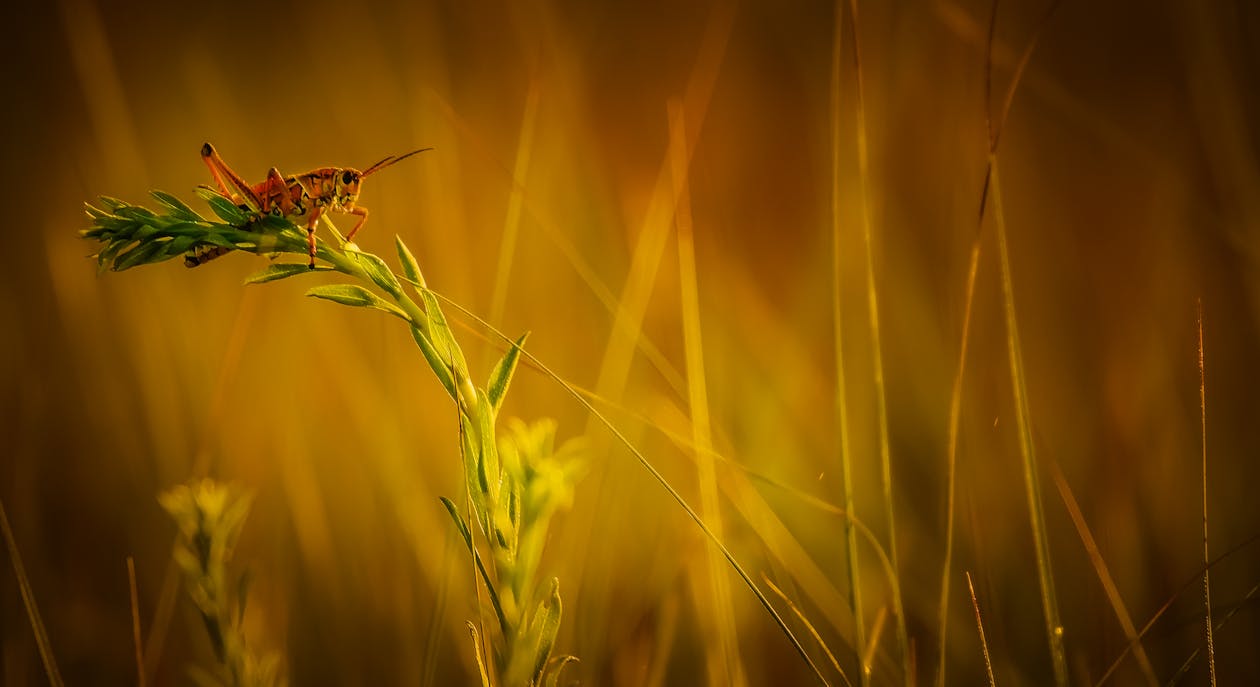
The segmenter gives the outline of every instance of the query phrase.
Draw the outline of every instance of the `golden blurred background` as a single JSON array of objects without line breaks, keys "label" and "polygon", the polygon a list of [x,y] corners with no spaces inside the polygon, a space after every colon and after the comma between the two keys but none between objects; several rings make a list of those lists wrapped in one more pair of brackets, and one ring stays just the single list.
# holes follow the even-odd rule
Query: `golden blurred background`
[{"label": "golden blurred background", "polygon": [[[693,228],[705,379],[722,495],[723,538],[750,572],[782,586],[856,681],[841,520],[813,501],[842,505],[832,308],[832,202],[839,208],[844,357],[857,516],[886,540],[863,242],[851,17],[844,16],[838,118],[831,111],[834,5],[818,2],[416,2],[156,3],[131,0],[54,0],[10,7],[3,63],[3,182],[10,221],[0,274],[0,371],[4,383],[0,495],[67,684],[135,684],[126,558],[134,556],[149,683],[176,684],[211,652],[186,601],[171,603],[173,525],[155,500],[159,491],[203,473],[250,488],[257,496],[236,560],[254,572],[246,630],[255,645],[282,653],[293,685],[474,684],[476,669],[464,621],[477,616],[470,566],[436,497],[461,493],[455,413],[404,329],[391,319],[300,297],[319,277],[242,287],[267,260],[240,253],[191,271],[176,262],[97,276],[81,204],[105,194],[144,204],[155,187],[202,206],[191,190],[211,181],[197,151],[208,140],[247,179],[329,165],[358,167],[423,145],[436,148],[368,179],[361,202],[373,212],[357,243],[388,258],[395,232],[415,251],[430,285],[512,335],[532,330],[528,348],[572,383],[600,393],[601,407],[692,504],[701,502],[694,454],[670,436],[691,437],[675,217]],[[1173,601],[1143,642],[1158,677],[1167,681],[1202,642],[1202,462],[1196,308],[1201,298],[1205,347],[1209,531],[1212,557],[1240,547],[1210,570],[1216,621],[1236,612],[1214,637],[1217,674],[1235,685],[1260,682],[1260,613],[1251,592],[1260,579],[1257,418],[1260,224],[1260,6],[1246,0],[1066,3],[1048,21],[1015,98],[999,152],[1015,297],[1052,559],[1072,681],[1093,685],[1125,648],[1126,639],[1051,471],[1058,464],[1136,626]],[[859,3],[870,198],[903,598],[918,684],[935,679],[945,520],[949,400],[961,342],[968,260],[986,167],[985,50],[990,4],[980,0]],[[810,671],[728,567],[729,602],[713,602],[701,532],[628,454],[552,381],[523,368],[508,397],[505,415],[557,418],[561,439],[585,434],[592,453],[572,509],[556,520],[542,568],[559,578],[566,609],[557,649],[582,659],[564,675],[585,685],[721,684],[711,666],[719,635],[733,631],[748,684],[809,684]],[[986,671],[963,571],[971,571],[999,684],[1048,684],[1050,671],[1018,445],[993,223],[984,224],[963,391],[946,665],[949,684],[982,683]],[[46,683],[8,553],[0,570],[0,684]],[[1001,4],[994,41],[993,111],[1047,6],[1043,1]],[[863,548],[864,625],[869,631],[891,602],[876,556]],[[876,645],[875,684],[902,680],[891,622]],[[498,354],[473,328],[458,330],[476,373],[485,375]],[[679,116],[686,188],[671,167],[671,106]],[[1124,659],[1112,684],[1143,681],[1133,657]],[[783,610],[818,662],[826,661],[797,618]],[[1207,662],[1199,659],[1185,681],[1207,684]]]}]

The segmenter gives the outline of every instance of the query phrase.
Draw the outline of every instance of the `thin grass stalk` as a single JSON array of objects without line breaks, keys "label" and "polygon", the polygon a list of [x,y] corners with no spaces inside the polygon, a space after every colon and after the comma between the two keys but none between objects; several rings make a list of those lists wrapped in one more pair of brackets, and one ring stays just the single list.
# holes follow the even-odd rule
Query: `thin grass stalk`
[{"label": "thin grass stalk", "polygon": [[1135,657],[1144,676],[1149,685],[1158,685],[1158,680],[1128,611],[1121,597],[1069,485],[1056,461],[1050,460],[1048,466],[1057,488],[1068,512],[1086,549],[1088,555],[1103,586],[1106,595],[1128,641],[1132,644]]},{"label": "thin grass stalk", "polygon": [[[841,171],[840,75],[842,62],[843,12],[842,0],[837,0],[834,5],[834,24],[830,90],[830,102],[832,125],[832,187],[831,191],[832,301],[833,340],[836,381],[835,415],[839,437],[840,462],[842,471],[844,512],[856,513],[852,462],[847,412],[847,393],[843,349],[843,328],[840,231],[841,219],[840,181]],[[848,518],[844,522],[845,558],[848,576],[849,601],[853,611],[856,647],[862,647],[867,642],[861,594],[861,579],[856,532]],[[869,686],[869,674],[859,665],[859,680],[863,687]]]},{"label": "thin grass stalk", "polygon": [[[874,660],[875,654],[880,642],[887,619],[887,605],[880,607],[874,620],[868,644],[864,647],[861,658],[862,667],[863,671],[869,674]],[[913,684],[912,678],[907,677],[907,682]],[[908,671],[907,675],[912,674],[912,671]]]},{"label": "thin grass stalk", "polygon": [[64,683],[57,666],[48,635],[37,605],[31,584],[21,559],[20,553],[2,500],[0,500],[0,531],[3,535],[25,610],[34,635],[38,651],[49,683],[54,687],[64,687]]},{"label": "thin grass stalk", "polygon": [[951,392],[948,432],[947,465],[945,550],[942,568],[938,622],[938,654],[937,687],[944,687],[948,628],[949,595],[954,537],[957,451],[961,409],[962,388],[969,337],[973,302],[980,255],[980,239],[977,235],[971,249],[966,283],[964,312],[958,365]]},{"label": "thin grass stalk", "polygon": [[991,660],[983,627],[982,618],[970,573],[968,570],[965,574],[974,611],[985,664],[988,681],[990,687],[996,687],[995,677],[993,672]]},{"label": "thin grass stalk", "polygon": [[[1239,611],[1247,606],[1247,602],[1253,600],[1260,591],[1260,584],[1253,586],[1242,598],[1239,602],[1232,605],[1221,619],[1215,625],[1214,633],[1219,633],[1227,622],[1233,618]],[[1202,651],[1204,647],[1200,646],[1195,648],[1183,663],[1175,675],[1169,681],[1170,687],[1175,687],[1189,670]]]},{"label": "thin grass stalk", "polygon": [[[669,107],[670,138],[677,142],[670,149],[676,200],[675,217],[679,266],[679,284],[689,404],[693,439],[697,449],[695,453],[703,516],[711,524],[716,535],[722,538],[724,529],[712,448],[712,438],[705,371],[687,165],[685,154],[687,135],[685,127],[685,113],[680,102],[672,100]],[[720,658],[725,674],[710,677],[712,683],[716,677],[723,685],[744,685],[747,681],[739,653],[739,645],[728,580],[716,550],[708,549],[710,593],[718,633]]]},{"label": "thin grass stalk", "polygon": [[[1220,554],[1200,570],[1187,579],[1156,611],[1137,634],[1138,639],[1142,638],[1151,630],[1154,625],[1172,606],[1179,597],[1198,582],[1204,571],[1215,566],[1244,548],[1260,541],[1260,534],[1255,534],[1236,544],[1224,553]],[[1116,671],[1130,652],[1134,647],[1131,641],[1121,652],[1095,684],[1095,687],[1102,687]]]},{"label": "thin grass stalk", "polygon": [[1203,561],[1205,566],[1203,576],[1205,627],[1210,683],[1214,687],[1217,683],[1214,649],[1212,613],[1209,576],[1210,574],[1209,557],[1208,511],[1207,468],[1206,411],[1206,389],[1202,302],[1197,300],[1198,366],[1200,381],[1199,387],[1201,418],[1202,472],[1202,512],[1203,534]]},{"label": "thin grass stalk", "polygon": [[991,159],[986,168],[977,220],[977,233],[972,245],[968,272],[958,370],[951,393],[951,399],[947,456],[947,505],[946,544],[942,573],[941,596],[938,620],[938,665],[936,686],[944,687],[947,654],[950,571],[952,561],[956,487],[956,456],[960,416],[961,392],[969,334],[969,325],[974,299],[975,283],[981,247],[980,233],[989,196],[992,171],[991,163],[1006,123],[1017,90],[1043,30],[1062,0],[1055,0],[1050,4],[1016,65],[996,120],[990,114],[993,68],[993,47],[996,29],[998,0],[994,0],[991,9],[985,56],[984,107],[986,132]]},{"label": "thin grass stalk", "polygon": [[[899,570],[892,479],[889,430],[881,344],[877,286],[874,271],[873,236],[869,182],[870,175],[861,59],[857,0],[848,0],[853,21],[853,55],[856,83],[855,95],[857,130],[856,134],[861,195],[862,236],[865,250],[867,295],[878,428],[883,500],[888,527],[888,552],[894,570]],[[900,604],[900,592],[893,595],[895,603],[896,627],[904,679],[908,682],[911,678],[909,659],[909,643],[904,611]]]},{"label": "thin grass stalk", "polygon": [[147,681],[145,672],[142,647],[142,639],[137,582],[134,560],[130,555],[126,559],[128,575],[130,605],[133,641],[137,668],[137,687],[146,687]]},{"label": "thin grass stalk", "polygon": [[1031,417],[1028,403],[1025,374],[1017,322],[997,159],[995,153],[989,155],[990,179],[990,191],[996,224],[1001,268],[1004,306],[1007,329],[1007,345],[1027,499],[1033,535],[1042,604],[1056,686],[1065,687],[1068,682],[1062,628],[1059,617],[1058,603],[1051,565],[1049,545],[1044,518],[1039,472],[1031,431]]},{"label": "thin grass stalk", "polygon": [[851,687],[852,683],[840,665],[837,659],[814,626],[794,602],[776,585],[763,573],[762,578],[764,583],[792,612],[804,626],[814,640],[824,652],[833,668],[841,677],[843,682]]}]

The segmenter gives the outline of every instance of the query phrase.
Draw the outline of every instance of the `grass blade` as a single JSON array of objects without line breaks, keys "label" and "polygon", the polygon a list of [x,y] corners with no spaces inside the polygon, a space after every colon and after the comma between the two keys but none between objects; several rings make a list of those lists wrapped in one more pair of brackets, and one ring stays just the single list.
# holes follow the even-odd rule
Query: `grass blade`
[{"label": "grass blade", "polygon": [[969,571],[965,573],[969,588],[970,596],[975,613],[978,630],[984,658],[988,680],[990,687],[996,687],[996,684],[989,652],[984,632],[981,614],[971,577]]},{"label": "grass blade", "polygon": [[487,388],[487,395],[493,412],[497,414],[503,399],[514,375],[522,348],[530,333],[526,332],[517,339],[492,370]]},{"label": "grass blade", "polygon": [[64,683],[55,661],[47,631],[44,625],[28,578],[2,501],[0,501],[0,532],[3,536],[8,550],[15,577],[18,583],[20,593],[49,683],[54,687],[64,687]]},{"label": "grass blade", "polygon": [[[832,246],[832,309],[834,360],[836,380],[835,408],[843,486],[843,508],[846,513],[855,513],[855,495],[848,423],[847,394],[843,349],[843,327],[840,231],[841,195],[840,149],[841,137],[840,114],[840,74],[842,61],[843,7],[841,0],[835,0],[833,11],[834,17],[833,44],[830,91],[832,134],[831,242]],[[860,648],[866,643],[861,592],[861,581],[856,532],[851,520],[844,519],[845,554],[848,582],[848,594],[854,617],[854,642]],[[869,674],[859,666],[859,680],[864,687],[869,684]]]},{"label": "grass blade", "polygon": [[[882,493],[888,529],[888,554],[894,569],[899,571],[894,501],[892,490],[891,456],[886,395],[882,356],[878,294],[874,270],[873,230],[871,217],[870,176],[859,33],[860,27],[857,0],[848,0],[853,23],[853,55],[856,83],[856,93],[857,148],[861,197],[862,234],[866,261],[866,287],[874,379],[876,413],[878,422]],[[911,679],[908,636],[904,611],[899,602],[900,594],[894,594],[897,604],[895,608],[897,634],[904,679],[908,684]]]},{"label": "grass blade", "polygon": [[852,684],[833,653],[810,621],[792,600],[763,573],[762,578],[764,583],[792,612],[803,625],[817,644],[824,652],[835,671],[839,674],[846,685]]},{"label": "grass blade", "polygon": [[1032,528],[1042,603],[1056,685],[1063,687],[1067,684],[1067,673],[1063,639],[1063,630],[1059,618],[1058,602],[1051,565],[1049,545],[1044,518],[1039,472],[1031,431],[1031,421],[1016,313],[998,168],[996,154],[989,155],[990,187],[997,232],[1002,279],[1002,287],[1007,334],[1007,347],[1028,505]]},{"label": "grass blade", "polygon": [[1130,615],[1110,574],[1076,500],[1057,462],[1051,460],[1048,465],[1062,499],[1084,545],[1110,603],[1133,650],[1142,672],[1150,685],[1158,685],[1158,680],[1154,673],[1153,667],[1142,645]]},{"label": "grass blade", "polygon": [[127,556],[126,561],[128,573],[130,604],[134,647],[137,666],[137,687],[146,687],[146,676],[143,657],[142,637],[139,607],[137,583],[134,560],[131,556]]},{"label": "grass blade", "polygon": [[[688,400],[693,438],[697,447],[696,460],[703,517],[710,523],[716,536],[723,537],[723,520],[712,451],[712,439],[700,319],[700,312],[691,211],[687,175],[685,115],[680,102],[670,102],[669,124],[671,143],[669,147],[676,202],[675,218],[679,266],[679,281]],[[717,628],[719,658],[726,674],[711,675],[712,680],[733,685],[742,685],[748,682],[739,655],[739,645],[728,580],[715,551],[709,549],[709,567],[710,599]]]}]

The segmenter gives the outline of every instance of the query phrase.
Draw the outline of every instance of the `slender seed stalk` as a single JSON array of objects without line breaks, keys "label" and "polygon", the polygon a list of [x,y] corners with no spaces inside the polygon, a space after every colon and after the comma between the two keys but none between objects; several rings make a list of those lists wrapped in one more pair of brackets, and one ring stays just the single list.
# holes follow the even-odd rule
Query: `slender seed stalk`
[{"label": "slender seed stalk", "polygon": [[[888,526],[888,552],[894,569],[899,571],[897,543],[886,394],[883,366],[878,295],[874,270],[874,256],[869,179],[870,175],[864,100],[857,0],[849,0],[850,11],[853,18],[853,54],[856,82],[857,147],[861,196],[862,235],[865,250],[867,295],[878,430],[883,502]],[[897,634],[904,679],[908,685],[912,679],[909,642],[904,612],[899,593],[894,595]]]},{"label": "slender seed stalk", "polygon": [[[830,95],[832,127],[832,187],[831,191],[832,297],[833,340],[836,381],[835,410],[843,485],[843,508],[846,513],[856,513],[854,484],[847,409],[847,390],[844,361],[840,229],[840,142],[841,138],[840,113],[840,73],[842,61],[843,7],[841,0],[834,2],[834,21]],[[844,519],[845,556],[848,578],[849,601],[853,611],[855,630],[854,636],[860,662],[860,648],[866,645],[866,631],[861,594],[861,580],[856,531],[850,519]],[[864,687],[870,684],[870,673],[866,665],[859,665],[859,681]]]},{"label": "slender seed stalk", "polygon": [[1203,551],[1204,572],[1203,576],[1205,627],[1210,683],[1214,687],[1217,683],[1214,646],[1212,611],[1209,576],[1208,498],[1207,481],[1206,405],[1206,389],[1202,303],[1200,299],[1197,303],[1198,344],[1198,365],[1200,380],[1199,388],[1200,394],[1202,461],[1202,497]]},{"label": "slender seed stalk", "polygon": [[996,155],[991,153],[989,158],[991,193],[996,224],[1003,287],[1004,307],[1007,330],[1007,346],[1028,505],[1031,522],[1044,617],[1056,685],[1063,687],[1068,684],[1062,625],[1060,621],[1043,508],[1039,472],[1031,431],[1031,422],[1016,314],[998,168]]}]

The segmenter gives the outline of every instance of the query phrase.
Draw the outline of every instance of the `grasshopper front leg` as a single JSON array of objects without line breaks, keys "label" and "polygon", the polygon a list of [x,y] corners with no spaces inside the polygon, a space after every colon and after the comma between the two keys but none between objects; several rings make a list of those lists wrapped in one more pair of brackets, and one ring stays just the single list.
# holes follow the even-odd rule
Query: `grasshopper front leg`
[{"label": "grasshopper front leg", "polygon": [[356,205],[351,207],[344,208],[344,213],[355,215],[360,218],[356,224],[347,234],[345,238],[347,243],[351,242],[355,235],[366,222],[369,214],[367,209]]}]

